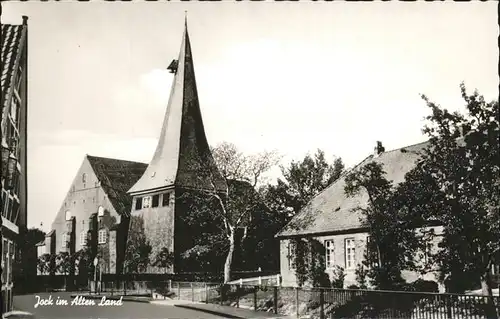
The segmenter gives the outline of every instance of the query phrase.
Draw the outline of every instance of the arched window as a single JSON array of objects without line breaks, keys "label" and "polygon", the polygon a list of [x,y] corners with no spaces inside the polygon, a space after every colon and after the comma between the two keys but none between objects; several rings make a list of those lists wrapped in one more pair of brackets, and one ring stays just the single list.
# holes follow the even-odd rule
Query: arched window
[{"label": "arched window", "polygon": [[107,239],[107,233],[105,229],[101,229],[100,231],[99,229],[98,236],[98,243],[101,244],[105,244]]},{"label": "arched window", "polygon": [[68,222],[72,217],[71,212],[69,210],[68,211],[67,210],[65,214],[65,218]]},{"label": "arched window", "polygon": [[86,173],[83,173],[82,176],[82,182],[85,183],[86,183]]},{"label": "arched window", "polygon": [[62,248],[66,248],[67,246],[67,237],[68,237],[66,233],[62,234]]},{"label": "arched window", "polygon": [[82,246],[86,246],[87,242],[87,233],[84,229],[82,232],[81,230],[80,237],[80,245]]},{"label": "arched window", "polygon": [[101,206],[99,206],[98,209],[98,216],[101,217],[104,215],[104,208]]}]

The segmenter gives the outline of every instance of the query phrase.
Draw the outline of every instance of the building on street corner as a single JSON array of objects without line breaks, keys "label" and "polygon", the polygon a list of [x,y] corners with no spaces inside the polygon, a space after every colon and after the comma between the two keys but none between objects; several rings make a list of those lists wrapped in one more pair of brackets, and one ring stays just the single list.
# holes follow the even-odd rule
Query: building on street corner
[{"label": "building on street corner", "polygon": [[28,99],[27,95],[28,85],[28,33],[27,16],[22,16],[23,23],[19,25],[7,24],[1,24],[1,99],[2,103],[1,122],[1,224],[1,294],[2,313],[12,310],[13,286],[13,268],[16,259],[20,258],[17,242],[22,234],[26,229],[27,219],[27,160],[26,143]]}]

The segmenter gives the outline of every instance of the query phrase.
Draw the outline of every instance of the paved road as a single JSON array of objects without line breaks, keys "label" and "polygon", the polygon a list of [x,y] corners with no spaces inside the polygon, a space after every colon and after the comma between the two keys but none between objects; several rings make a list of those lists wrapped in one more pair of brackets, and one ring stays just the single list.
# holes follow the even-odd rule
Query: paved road
[{"label": "paved road", "polygon": [[60,306],[56,305],[56,300],[67,300],[69,305],[73,299],[69,293],[41,293],[37,295],[41,298],[48,298],[51,294],[54,305],[50,306],[42,306],[34,307],[37,302],[35,295],[30,295],[16,296],[14,299],[14,309],[27,311],[35,314],[37,319],[136,319],[204,319],[225,318],[207,313],[172,306],[133,302],[125,302],[120,306],[98,306],[99,300],[95,300],[96,305],[87,306],[75,305]]}]

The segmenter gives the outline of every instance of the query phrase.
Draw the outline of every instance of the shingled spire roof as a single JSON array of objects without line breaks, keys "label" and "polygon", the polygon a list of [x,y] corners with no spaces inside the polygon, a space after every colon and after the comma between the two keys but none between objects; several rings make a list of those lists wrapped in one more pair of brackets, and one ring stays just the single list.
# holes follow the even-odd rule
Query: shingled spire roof
[{"label": "shingled spire roof", "polygon": [[186,21],[178,60],[171,63],[169,69],[175,74],[159,141],[153,157],[143,176],[138,181],[128,192],[134,195],[176,186],[182,188],[227,191],[227,184],[217,168],[209,147],[206,137],[200,109],[195,78],[193,59],[187,27]]}]

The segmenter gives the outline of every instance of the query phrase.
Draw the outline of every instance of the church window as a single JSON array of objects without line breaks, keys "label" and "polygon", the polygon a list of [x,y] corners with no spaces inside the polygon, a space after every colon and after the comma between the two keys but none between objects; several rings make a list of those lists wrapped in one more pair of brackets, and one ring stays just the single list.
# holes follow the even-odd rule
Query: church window
[{"label": "church window", "polygon": [[84,229],[82,232],[81,230],[80,237],[80,244],[81,246],[85,246],[87,242],[87,233]]},{"label": "church window", "polygon": [[86,173],[83,173],[82,176],[82,182],[85,183],[86,183]]},{"label": "church window", "polygon": [[62,248],[66,248],[67,246],[67,235],[65,232],[62,236]]},{"label": "church window", "polygon": [[100,244],[104,244],[106,243],[107,235],[106,231],[105,229],[101,229],[100,231],[99,229],[98,238],[98,243]]},{"label": "church window", "polygon": [[142,202],[143,198],[142,197],[139,197],[137,198],[136,199],[135,209],[137,210],[140,210],[142,207]]},{"label": "church window", "polygon": [[158,195],[153,195],[152,200],[152,207],[158,207],[159,205],[159,195],[157,194]]}]

